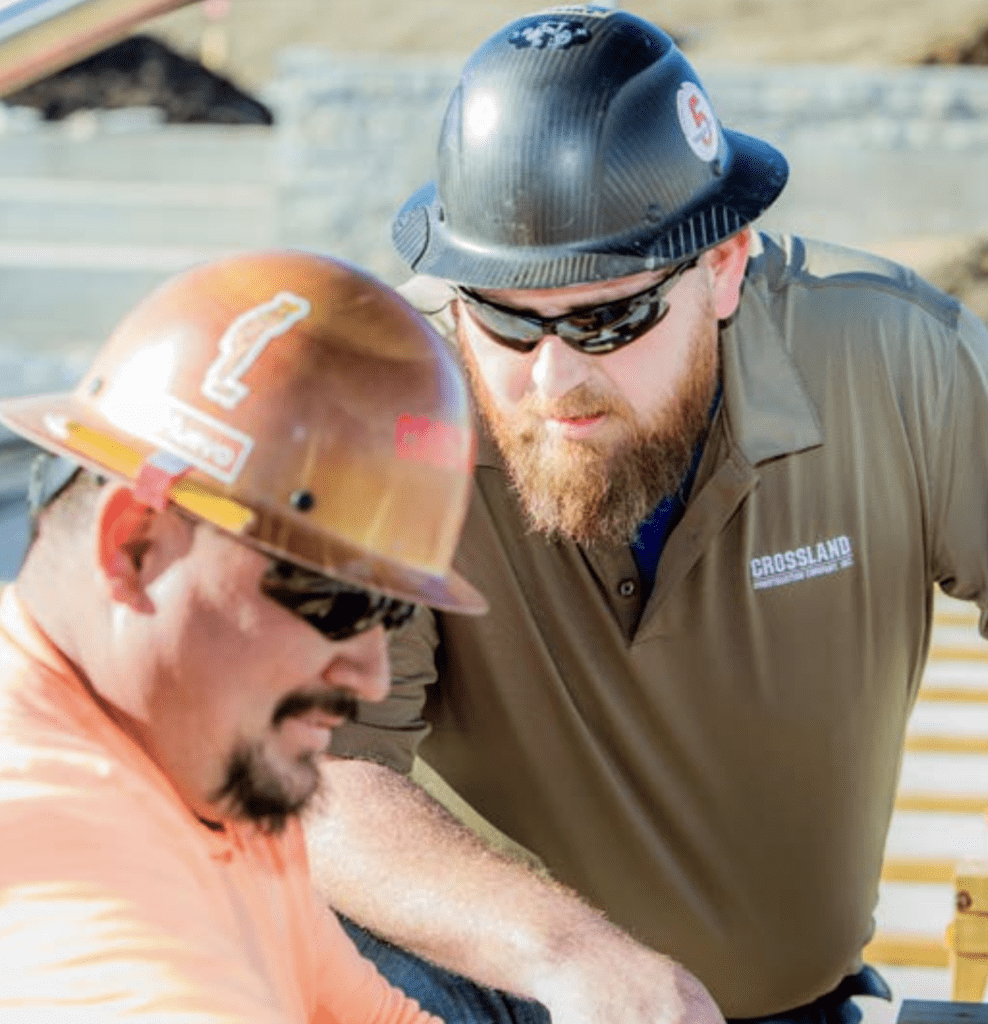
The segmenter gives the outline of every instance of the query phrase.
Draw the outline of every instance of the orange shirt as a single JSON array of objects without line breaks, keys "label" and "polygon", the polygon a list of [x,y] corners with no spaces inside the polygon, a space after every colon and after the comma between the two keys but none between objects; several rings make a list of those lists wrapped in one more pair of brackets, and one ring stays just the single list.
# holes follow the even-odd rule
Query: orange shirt
[{"label": "orange shirt", "polygon": [[0,1018],[5,1022],[153,1022],[157,1024],[286,1024],[290,1022],[401,1024],[437,1022],[391,985],[357,951],[332,914],[313,896],[301,828],[294,820],[280,836],[268,836],[251,825],[227,822],[225,832],[213,832],[195,817],[157,767],[102,711],[76,673],[33,623],[9,587],[0,600]]}]

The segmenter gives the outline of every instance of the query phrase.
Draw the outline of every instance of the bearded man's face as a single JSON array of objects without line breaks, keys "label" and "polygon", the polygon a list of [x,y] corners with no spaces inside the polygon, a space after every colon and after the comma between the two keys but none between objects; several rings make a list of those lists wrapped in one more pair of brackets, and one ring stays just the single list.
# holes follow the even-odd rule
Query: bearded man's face
[{"label": "bearded man's face", "polygon": [[[630,542],[642,520],[681,484],[696,446],[705,435],[718,378],[718,325],[709,291],[700,285],[676,301],[676,293],[690,285],[691,271],[670,294],[670,313],[649,331],[625,347],[604,355],[590,355],[570,349],[558,337],[545,337],[531,354],[515,352],[498,343],[475,322],[462,304],[458,312],[458,330],[463,358],[481,412],[501,453],[532,527],[550,537],[566,537],[584,545]],[[632,293],[648,285],[645,274],[612,282],[536,292],[516,291],[492,293],[498,303],[534,311],[546,317]]]}]

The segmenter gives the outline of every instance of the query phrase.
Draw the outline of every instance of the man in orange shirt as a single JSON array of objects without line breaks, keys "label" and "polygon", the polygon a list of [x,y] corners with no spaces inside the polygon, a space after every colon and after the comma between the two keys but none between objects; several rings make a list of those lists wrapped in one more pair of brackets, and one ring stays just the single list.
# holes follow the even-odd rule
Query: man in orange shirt
[{"label": "man in orange shirt", "polygon": [[469,496],[473,445],[466,388],[442,343],[418,315],[378,282],[331,260],[299,253],[261,253],[189,271],[163,286],[122,322],[74,393],[0,402],[3,423],[71,463],[66,478],[40,492],[36,535],[20,575],[0,600],[0,1011],[3,1021],[268,1022],[434,1022],[377,973],[313,896],[298,814],[317,792],[317,761],[354,700],[381,700],[390,685],[385,633],[408,619],[418,602],[465,613],[483,611],[483,599],[449,568]]}]

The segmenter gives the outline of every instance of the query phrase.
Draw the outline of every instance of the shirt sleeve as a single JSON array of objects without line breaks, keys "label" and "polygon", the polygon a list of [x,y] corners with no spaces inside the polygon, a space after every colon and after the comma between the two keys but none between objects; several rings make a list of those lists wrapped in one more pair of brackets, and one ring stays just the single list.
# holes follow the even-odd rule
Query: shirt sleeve
[{"label": "shirt sleeve", "polygon": [[392,686],[388,697],[381,703],[361,702],[355,717],[343,726],[333,730],[331,753],[341,757],[360,757],[376,761],[403,774],[410,773],[418,746],[428,733],[429,727],[423,716],[426,699],[426,687],[437,680],[436,654],[439,644],[439,633],[435,613],[422,605],[408,623],[391,636],[389,650],[391,662]]},{"label": "shirt sleeve", "polygon": [[[4,786],[19,785],[26,791],[23,805],[7,799],[0,810],[0,828],[6,838],[0,860],[0,1018],[7,1024],[261,1024],[284,1024],[284,1007],[278,1004],[267,976],[232,937],[240,933],[232,901],[218,904],[206,881],[210,865],[192,855],[139,808],[98,786],[89,799],[79,792],[59,793],[54,786],[50,802],[41,783],[4,781]],[[66,809],[64,796],[69,794],[73,807]]]},{"label": "shirt sleeve", "polygon": [[928,384],[937,395],[925,433],[928,454],[926,472],[928,477],[931,527],[931,573],[948,595],[977,602],[981,609],[980,632],[988,638],[988,328],[967,309],[962,308],[958,323],[956,344],[940,366],[934,367]]}]

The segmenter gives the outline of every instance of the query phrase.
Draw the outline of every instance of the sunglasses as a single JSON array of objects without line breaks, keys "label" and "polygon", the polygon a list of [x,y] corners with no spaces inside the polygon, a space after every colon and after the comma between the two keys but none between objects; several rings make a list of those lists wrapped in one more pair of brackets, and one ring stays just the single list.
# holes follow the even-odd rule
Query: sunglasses
[{"label": "sunglasses", "polygon": [[371,590],[352,586],[286,561],[274,560],[261,579],[260,589],[263,594],[285,609],[304,620],[330,640],[340,641],[382,624],[385,630],[396,629],[407,621],[415,611],[416,604],[392,598]]},{"label": "sunglasses", "polygon": [[698,257],[677,266],[659,282],[638,293],[602,304],[573,310],[560,317],[546,319],[535,314],[495,303],[464,287],[454,288],[467,307],[471,318],[496,341],[518,352],[528,353],[534,350],[544,336],[553,335],[578,351],[592,355],[606,354],[630,344],[660,322],[670,310],[665,296],[684,273],[696,266]]}]

